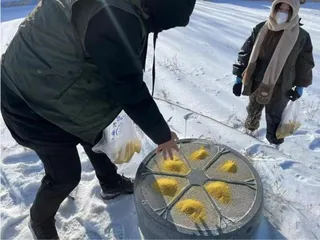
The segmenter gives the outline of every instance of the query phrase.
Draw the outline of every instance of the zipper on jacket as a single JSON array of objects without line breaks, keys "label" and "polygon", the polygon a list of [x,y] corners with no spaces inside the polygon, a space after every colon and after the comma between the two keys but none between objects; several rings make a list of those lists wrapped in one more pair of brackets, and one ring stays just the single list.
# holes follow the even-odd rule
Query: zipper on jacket
[{"label": "zipper on jacket", "polygon": [[19,34],[22,40],[26,46],[40,61],[49,68],[52,69],[51,65],[36,52],[34,51],[27,41],[26,41],[21,32],[19,32]]}]

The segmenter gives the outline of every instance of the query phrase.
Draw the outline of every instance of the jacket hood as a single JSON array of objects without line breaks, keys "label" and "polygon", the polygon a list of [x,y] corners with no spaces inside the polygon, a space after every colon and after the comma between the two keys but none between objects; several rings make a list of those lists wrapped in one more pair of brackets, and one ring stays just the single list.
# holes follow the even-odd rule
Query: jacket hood
[{"label": "jacket hood", "polygon": [[298,15],[300,8],[300,0],[274,0],[272,4],[271,10],[271,14],[275,12],[275,9],[278,4],[282,3],[286,3],[291,6],[291,7],[293,11],[292,17],[291,17],[290,21],[296,18]]},{"label": "jacket hood", "polygon": [[152,30],[156,32],[159,32],[163,30],[167,30],[171,28],[178,27],[184,27],[188,25],[190,18],[195,6],[196,0],[144,0],[144,4],[148,14],[150,17],[150,22]]}]

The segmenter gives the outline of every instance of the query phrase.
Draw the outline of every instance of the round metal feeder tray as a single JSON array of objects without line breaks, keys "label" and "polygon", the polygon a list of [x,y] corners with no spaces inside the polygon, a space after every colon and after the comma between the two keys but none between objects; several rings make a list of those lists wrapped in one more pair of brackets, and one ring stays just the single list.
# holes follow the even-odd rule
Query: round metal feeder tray
[{"label": "round metal feeder tray", "polygon": [[[179,157],[183,162],[185,167],[185,171],[179,173],[164,171],[161,165],[164,161],[161,154],[156,155],[154,150],[148,155],[138,168],[135,180],[135,202],[140,229],[145,239],[224,239],[247,238],[254,232],[260,222],[262,216],[263,202],[263,191],[260,177],[250,162],[244,156],[232,149],[224,145],[214,143],[208,140],[196,139],[185,139],[179,141],[180,149]],[[202,204],[206,217],[200,218],[196,221],[185,212],[180,211],[178,207],[180,202],[188,199],[192,199]],[[230,194],[230,198],[228,203],[222,201],[208,192],[205,187],[208,184],[215,182],[221,183],[228,188]],[[168,196],[159,191],[155,191],[154,184],[160,178],[173,179],[177,184],[178,188],[174,195]],[[205,158],[197,161],[190,160],[190,154],[201,147],[204,147],[209,155]],[[229,172],[221,171],[220,165],[230,160],[236,164],[237,171]]]}]

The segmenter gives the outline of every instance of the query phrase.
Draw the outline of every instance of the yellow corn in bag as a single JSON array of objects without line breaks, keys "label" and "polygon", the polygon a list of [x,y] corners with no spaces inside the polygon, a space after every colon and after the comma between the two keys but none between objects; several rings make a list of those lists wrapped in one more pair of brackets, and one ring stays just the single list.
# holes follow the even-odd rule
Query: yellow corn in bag
[{"label": "yellow corn in bag", "polygon": [[127,143],[125,147],[121,147],[119,151],[118,149],[118,155],[115,161],[113,162],[116,164],[120,164],[129,162],[135,153],[140,153],[141,149],[141,142],[137,140],[133,141],[131,141]]},{"label": "yellow corn in bag", "polygon": [[299,100],[295,101],[289,101],[282,114],[281,118],[281,122],[278,127],[276,133],[276,138],[281,139],[291,135],[301,126],[301,120],[300,122],[301,116],[301,111],[300,113],[301,108],[301,104]]},{"label": "yellow corn in bag", "polygon": [[293,134],[301,125],[301,123],[297,121],[289,121],[286,123],[284,123],[279,126],[276,132],[276,137],[279,139],[284,138]]}]

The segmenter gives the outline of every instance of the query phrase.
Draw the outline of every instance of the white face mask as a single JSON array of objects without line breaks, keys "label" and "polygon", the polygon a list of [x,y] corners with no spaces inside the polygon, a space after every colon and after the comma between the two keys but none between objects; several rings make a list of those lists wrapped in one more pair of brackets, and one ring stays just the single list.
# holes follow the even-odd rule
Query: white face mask
[{"label": "white face mask", "polygon": [[288,13],[282,12],[277,12],[276,17],[276,21],[278,25],[285,23],[288,19]]}]

